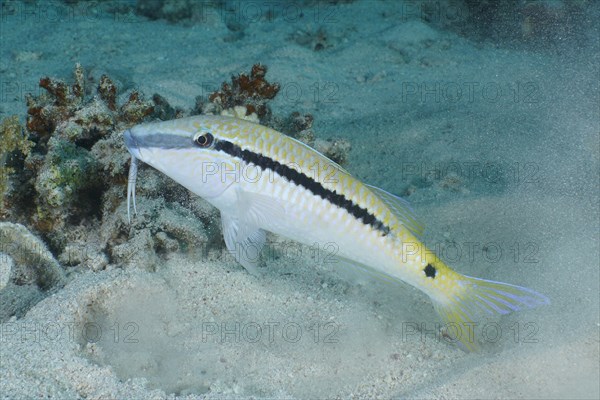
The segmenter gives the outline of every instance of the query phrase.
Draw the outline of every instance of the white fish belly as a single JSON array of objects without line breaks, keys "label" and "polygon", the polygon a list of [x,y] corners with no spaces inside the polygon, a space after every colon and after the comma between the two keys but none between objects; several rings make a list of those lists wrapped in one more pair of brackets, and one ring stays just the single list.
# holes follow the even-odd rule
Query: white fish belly
[{"label": "white fish belly", "polygon": [[276,204],[284,209],[283,215],[278,218],[265,218],[261,225],[263,229],[307,245],[337,256],[351,260],[387,274],[398,277],[399,267],[397,260],[399,254],[393,238],[383,236],[380,232],[363,223],[343,209],[334,205],[318,196],[313,195],[309,190],[292,184],[282,179],[277,179],[271,182],[260,182],[263,184],[242,185],[242,190],[248,190],[270,198]]}]

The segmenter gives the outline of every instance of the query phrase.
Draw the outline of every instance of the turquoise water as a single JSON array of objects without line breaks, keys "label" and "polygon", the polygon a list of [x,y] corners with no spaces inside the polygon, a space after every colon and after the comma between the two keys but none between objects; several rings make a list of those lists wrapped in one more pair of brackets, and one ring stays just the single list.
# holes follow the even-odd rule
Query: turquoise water
[{"label": "turquoise water", "polygon": [[[157,92],[174,108],[159,115],[165,118],[190,114],[198,98],[206,104],[210,94],[257,63],[268,66],[267,81],[280,83],[278,95],[269,103],[273,123],[284,120],[294,111],[314,116],[315,147],[342,141],[350,146],[344,167],[359,179],[406,198],[427,227],[423,241],[449,265],[463,274],[528,286],[550,297],[551,306],[481,322],[483,351],[477,355],[464,353],[438,333],[439,321],[428,299],[413,288],[374,280],[333,257],[332,242],[307,248],[273,235],[262,255],[261,277],[251,276],[223,251],[219,218],[214,209],[146,166],[138,175],[138,214],[131,229],[126,222],[125,179],[128,156],[118,131],[127,122],[95,123],[88,136],[75,140],[80,155],[87,150],[102,166],[88,179],[99,184],[84,185],[80,197],[44,217],[48,203],[33,162],[14,161],[13,187],[32,188],[17,201],[8,201],[3,221],[23,224],[47,246],[66,277],[62,284],[44,288],[41,258],[15,255],[25,236],[11,236],[3,230],[2,267],[0,350],[0,396],[7,398],[56,397],[162,398],[167,396],[228,398],[598,398],[599,277],[598,272],[599,70],[599,3],[587,1],[512,2],[479,5],[471,1],[388,1],[211,2],[166,0],[151,2],[3,1],[0,31],[0,118],[16,115],[26,124],[28,96],[47,92],[37,86],[41,77],[50,76],[73,83],[75,63],[82,64],[87,95],[78,110],[92,110],[101,76],[107,74],[117,88],[116,114],[135,89],[148,101]],[[34,154],[46,155],[41,135],[33,133]],[[82,171],[82,161],[73,155],[74,175]],[[44,223],[54,218],[64,224],[49,230]]]}]

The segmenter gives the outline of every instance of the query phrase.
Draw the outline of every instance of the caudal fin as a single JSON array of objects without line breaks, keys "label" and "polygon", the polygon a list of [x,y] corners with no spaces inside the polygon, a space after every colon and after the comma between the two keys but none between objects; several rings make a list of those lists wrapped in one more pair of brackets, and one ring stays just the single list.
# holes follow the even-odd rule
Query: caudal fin
[{"label": "caudal fin", "polygon": [[459,343],[464,350],[471,351],[477,351],[479,346],[474,333],[475,324],[478,315],[507,314],[511,312],[549,304],[550,300],[546,296],[524,287],[493,281],[481,279],[460,275],[457,282],[459,288],[453,296],[449,296],[442,301],[434,301],[434,306],[445,323],[446,336],[452,341]]}]

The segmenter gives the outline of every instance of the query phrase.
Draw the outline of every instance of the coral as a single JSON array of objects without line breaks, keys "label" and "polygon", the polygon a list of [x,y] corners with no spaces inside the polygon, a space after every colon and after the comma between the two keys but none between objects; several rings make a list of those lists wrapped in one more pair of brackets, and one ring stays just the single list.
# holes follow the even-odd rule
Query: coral
[{"label": "coral", "polygon": [[[103,193],[116,182],[123,181],[128,157],[119,134],[126,128],[141,122],[154,112],[154,103],[144,100],[136,90],[130,93],[126,102],[119,106],[117,85],[106,75],[102,75],[95,89],[85,87],[85,74],[81,65],[77,64],[74,71],[74,82],[69,84],[57,79],[45,77],[40,80],[40,85],[46,92],[37,97],[27,96],[28,114],[27,125],[36,146],[24,161],[24,166],[31,176],[21,176],[23,183],[20,193],[15,193],[14,200],[23,199],[35,191],[35,212],[23,213],[24,218],[49,239],[53,248],[60,251],[66,243],[66,226],[100,217]],[[115,157],[115,153],[124,155]]]},{"label": "coral", "polygon": [[246,107],[246,115],[256,114],[262,122],[271,110],[267,107],[266,103],[274,98],[280,90],[280,85],[276,83],[272,84],[265,80],[267,69],[264,65],[259,64],[255,64],[252,68],[250,75],[240,74],[237,77],[233,76],[231,84],[223,83],[220,91],[213,92],[209,97],[210,102],[216,106],[216,113],[239,106]]},{"label": "coral", "polygon": [[64,229],[67,217],[75,215],[88,215],[94,212],[88,208],[93,207],[93,203],[83,201],[82,196],[83,191],[101,192],[103,188],[102,182],[93,178],[98,176],[99,165],[87,149],[77,146],[73,143],[57,137],[51,137],[48,143],[48,152],[34,185],[38,195],[38,212],[34,219],[34,224],[42,231],[46,232]]},{"label": "coral", "polygon": [[74,69],[75,82],[70,86],[63,81],[47,77],[40,79],[40,87],[44,88],[46,92],[37,97],[31,95],[27,96],[28,114],[27,127],[30,132],[38,135],[43,142],[47,141],[51,134],[58,134],[74,142],[88,147],[114,129],[134,125],[141,122],[144,118],[152,114],[154,105],[150,102],[143,100],[137,91],[132,91],[127,102],[119,108],[117,104],[117,87],[108,76],[102,75],[96,90],[96,96],[86,100],[86,89],[84,85],[84,70],[78,63]]},{"label": "coral", "polygon": [[45,77],[40,79],[39,86],[47,91],[37,98],[29,94],[26,99],[28,108],[27,128],[30,132],[34,132],[43,137],[49,136],[54,130],[59,122],[67,119],[72,116],[74,112],[82,102],[85,92],[82,67],[78,63],[75,68],[75,81],[70,88],[65,82]]},{"label": "coral", "polygon": [[108,108],[112,111],[116,111],[117,104],[116,103],[117,89],[114,83],[106,75],[102,75],[99,84],[98,89],[98,93],[100,97],[106,104]]},{"label": "coral", "polygon": [[4,158],[10,151],[18,150],[25,155],[29,154],[30,151],[33,144],[26,136],[20,123],[18,116],[14,115],[3,119],[0,125],[0,156]]},{"label": "coral", "polygon": [[154,107],[153,116],[161,120],[168,120],[180,118],[184,116],[184,110],[177,108],[173,108],[164,97],[158,94],[154,94],[152,98],[154,103]]},{"label": "coral", "polygon": [[150,116],[154,110],[154,105],[144,101],[143,99],[137,91],[133,91],[130,95],[126,103],[120,108],[119,121],[124,123],[128,126],[132,126],[138,124],[146,117]]},{"label": "coral", "polygon": [[236,118],[245,120],[256,123],[260,122],[256,113],[248,114],[247,108],[242,106],[237,106],[221,111],[220,115],[225,116],[230,116]]},{"label": "coral", "polygon": [[8,158],[15,152],[19,152],[26,157],[30,153],[33,143],[27,137],[19,121],[18,116],[12,116],[4,119],[0,125],[0,211],[3,215],[5,209],[4,198],[5,194],[8,189],[9,175],[14,172],[14,168],[7,165]]}]

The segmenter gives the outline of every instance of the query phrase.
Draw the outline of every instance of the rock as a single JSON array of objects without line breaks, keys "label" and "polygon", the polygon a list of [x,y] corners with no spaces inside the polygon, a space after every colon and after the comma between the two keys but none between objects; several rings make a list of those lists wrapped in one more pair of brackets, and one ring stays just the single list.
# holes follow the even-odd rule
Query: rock
[{"label": "rock", "polygon": [[0,222],[0,250],[4,253],[9,255],[15,262],[15,272],[13,275],[23,280],[18,283],[27,284],[34,284],[45,290],[65,283],[65,276],[63,271],[59,264],[42,241],[35,236],[23,225],[9,222]]},{"label": "rock", "polygon": [[9,283],[10,277],[14,264],[14,260],[9,255],[4,253],[0,253],[0,291]]},{"label": "rock", "polygon": [[14,316],[21,317],[34,305],[47,296],[51,289],[63,286],[66,280],[63,270],[42,241],[35,236],[22,225],[8,222],[0,222],[0,323]]}]

